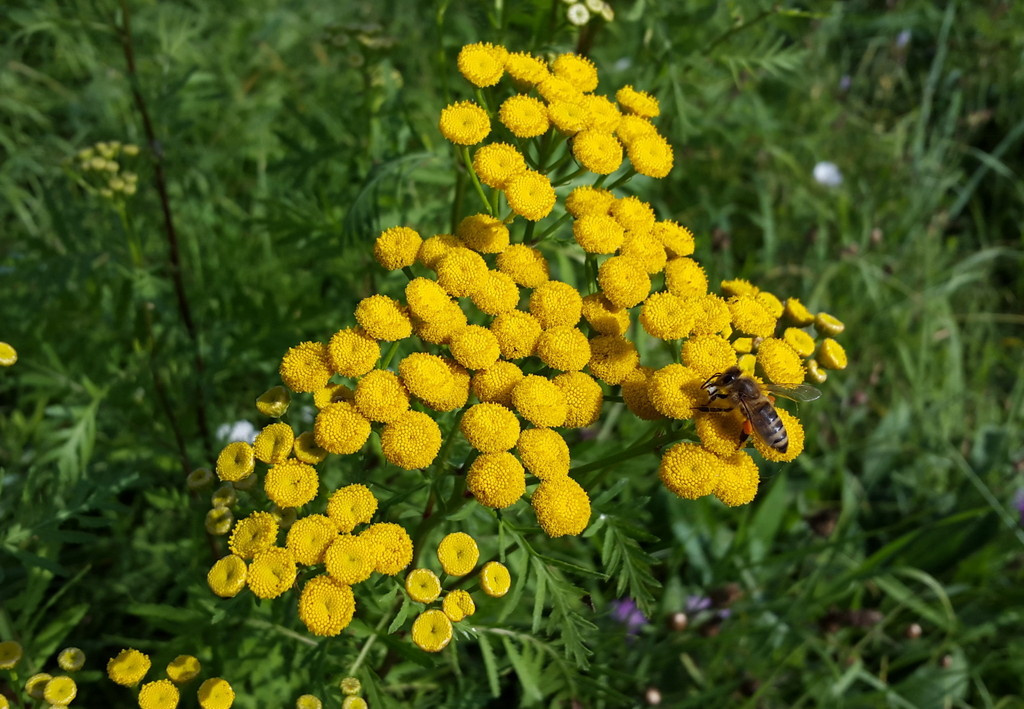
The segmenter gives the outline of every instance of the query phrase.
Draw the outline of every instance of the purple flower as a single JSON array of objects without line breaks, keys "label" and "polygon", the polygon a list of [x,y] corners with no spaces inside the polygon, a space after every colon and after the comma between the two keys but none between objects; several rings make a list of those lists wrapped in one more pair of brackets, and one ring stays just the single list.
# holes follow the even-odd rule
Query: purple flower
[{"label": "purple flower", "polygon": [[841,92],[845,92],[849,90],[852,84],[852,77],[848,74],[844,74],[840,79],[838,87]]},{"label": "purple flower", "polygon": [[611,618],[624,626],[628,635],[636,635],[642,627],[648,623],[648,620],[632,599],[626,598],[610,602]]},{"label": "purple flower", "polygon": [[686,612],[691,614],[709,609],[712,605],[712,598],[705,596],[696,596],[692,595],[687,597],[686,606]]},{"label": "purple flower", "polygon": [[896,39],[896,46],[898,49],[902,49],[906,47],[909,43],[912,37],[911,31],[907,29],[903,29],[898,35]]},{"label": "purple flower", "polygon": [[1020,517],[1020,524],[1024,527],[1024,489],[1017,491],[1014,500],[1014,505],[1018,512]]}]

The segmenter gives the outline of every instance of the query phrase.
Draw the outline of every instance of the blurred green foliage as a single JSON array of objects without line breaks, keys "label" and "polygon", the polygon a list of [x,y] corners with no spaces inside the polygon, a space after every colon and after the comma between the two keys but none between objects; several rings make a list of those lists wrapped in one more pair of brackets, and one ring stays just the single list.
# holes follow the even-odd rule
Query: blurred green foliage
[{"label": "blurred green foliage", "polygon": [[[254,417],[253,398],[276,381],[276,365],[287,347],[346,326],[358,298],[402,285],[373,267],[370,243],[381,228],[406,223],[428,234],[450,229],[455,165],[434,124],[440,107],[465,93],[453,57],[463,43],[486,40],[540,52],[589,48],[607,93],[628,82],[661,98],[660,127],[677,147],[677,166],[667,180],[630,183],[666,217],[691,226],[712,280],[738,276],[844,319],[851,367],[827,381],[823,400],[802,408],[809,448],[792,466],[767,465],[759,499],[740,510],[676,499],[657,483],[654,456],[630,460],[593,488],[595,519],[584,538],[546,541],[536,552],[510,554],[514,590],[450,656],[425,657],[403,637],[381,636],[360,670],[371,706],[643,705],[655,687],[666,706],[1019,706],[1024,661],[1021,524],[1024,309],[1022,266],[1024,95],[1024,6],[1005,0],[780,3],[757,0],[617,3],[615,21],[573,29],[558,2],[493,3],[131,3],[131,39],[121,5],[46,1],[9,3],[0,13],[0,294],[0,337],[19,349],[18,365],[0,372],[0,635],[25,645],[24,675],[55,668],[54,653],[73,643],[89,656],[78,699],[83,706],[122,705],[127,695],[101,676],[105,660],[129,644],[151,654],[156,668],[187,652],[236,686],[239,707],[284,706],[308,690],[341,705],[334,684],[375,630],[361,620],[331,643],[295,632],[294,604],[214,599],[204,577],[215,556],[202,530],[207,501],[186,493],[183,473],[211,462],[230,424]],[[138,143],[139,190],[123,213],[67,178],[68,159],[101,139]],[[640,422],[612,416],[596,436],[573,445],[580,463],[601,460],[644,434]],[[163,169],[195,335],[183,323],[154,168]],[[651,620],[627,641],[608,609],[619,596],[633,596]],[[359,615],[376,619],[396,590],[381,585],[377,599],[360,597]],[[834,188],[816,182],[811,171],[821,161],[835,162],[844,180]],[[492,552],[532,531],[507,522]],[[149,144],[135,95],[146,104],[156,141]],[[136,72],[126,69],[125,43],[133,50]]]}]

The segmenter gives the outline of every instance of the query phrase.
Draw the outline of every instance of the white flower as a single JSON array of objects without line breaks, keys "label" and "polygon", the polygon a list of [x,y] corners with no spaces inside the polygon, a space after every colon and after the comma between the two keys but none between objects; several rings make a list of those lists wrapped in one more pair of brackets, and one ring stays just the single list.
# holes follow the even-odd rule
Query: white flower
[{"label": "white flower", "polygon": [[577,26],[583,26],[590,20],[590,12],[584,4],[577,3],[570,6],[567,11],[567,16],[570,23]]},{"label": "white flower", "polygon": [[217,437],[222,440],[231,441],[243,441],[251,443],[255,440],[257,434],[257,430],[251,422],[243,420],[232,423],[226,423],[219,426],[217,430]]},{"label": "white flower", "polygon": [[825,161],[821,161],[816,164],[813,169],[813,177],[818,183],[828,187],[837,187],[841,185],[843,181],[843,176],[837,165],[831,162]]}]

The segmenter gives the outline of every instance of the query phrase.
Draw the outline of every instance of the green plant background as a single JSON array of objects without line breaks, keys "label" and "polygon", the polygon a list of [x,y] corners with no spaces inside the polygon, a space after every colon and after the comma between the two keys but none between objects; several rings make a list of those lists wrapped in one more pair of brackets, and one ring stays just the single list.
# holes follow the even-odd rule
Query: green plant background
[{"label": "green plant background", "polygon": [[[612,23],[570,28],[561,3],[341,2],[129,3],[136,74],[126,71],[123,7],[109,2],[9,2],[0,13],[0,338],[16,346],[21,360],[0,376],[0,640],[15,638],[27,649],[19,675],[55,670],[55,652],[75,644],[89,656],[76,705],[129,706],[131,693],[104,678],[105,660],[127,645],[151,654],[156,672],[178,653],[194,654],[238,691],[238,707],[287,706],[305,691],[341,706],[336,684],[369,638],[390,586],[360,594],[360,620],[335,641],[313,641],[297,622],[292,601],[216,600],[204,584],[214,554],[202,530],[207,497],[188,495],[183,474],[213,461],[221,425],[256,419],[253,398],[277,381],[276,366],[287,347],[346,326],[360,297],[403,286],[374,265],[370,245],[381,228],[406,223],[427,234],[450,230],[455,156],[435,128],[440,108],[470,93],[453,66],[460,45],[485,40],[539,53],[589,47],[607,94],[628,82],[661,98],[660,127],[677,148],[677,166],[665,181],[633,180],[632,190],[698,234],[697,255],[713,279],[741,277],[844,319],[850,368],[829,378],[823,399],[802,409],[809,449],[791,465],[763,464],[760,497],[744,509],[677,499],[660,486],[654,456],[632,459],[594,484],[595,522],[583,538],[545,540],[534,530],[510,526],[500,541],[488,516],[463,520],[491,553],[520,533],[536,547],[509,556],[516,584],[504,601],[483,603],[479,631],[436,658],[394,634],[371,646],[359,671],[371,706],[643,706],[656,687],[667,706],[1022,706],[1024,539],[1015,495],[1023,487],[1024,320],[1022,266],[1024,95],[1024,6],[1009,1],[953,2],[622,2]],[[145,148],[133,164],[141,179],[127,218],[68,179],[64,161],[99,140],[131,141]],[[176,299],[152,151],[161,157],[195,331],[190,337]],[[587,464],[613,454],[645,432],[631,416],[612,416],[594,436],[573,443],[574,460]],[[629,642],[608,609],[619,596],[635,597],[651,621]],[[812,179],[814,164],[836,162],[845,180],[833,189]],[[149,147],[133,90],[145,100],[158,143]],[[693,612],[692,597],[711,597],[716,608]],[[691,606],[685,630],[668,621]]]}]

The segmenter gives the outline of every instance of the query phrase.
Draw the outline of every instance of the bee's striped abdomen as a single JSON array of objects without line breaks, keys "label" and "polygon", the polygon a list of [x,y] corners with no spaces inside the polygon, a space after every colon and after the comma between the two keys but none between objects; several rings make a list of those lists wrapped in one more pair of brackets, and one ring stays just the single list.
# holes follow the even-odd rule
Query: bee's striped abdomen
[{"label": "bee's striped abdomen", "polygon": [[770,402],[766,399],[757,404],[750,417],[751,424],[755,431],[768,446],[783,453],[788,450],[788,435],[781,419]]}]

